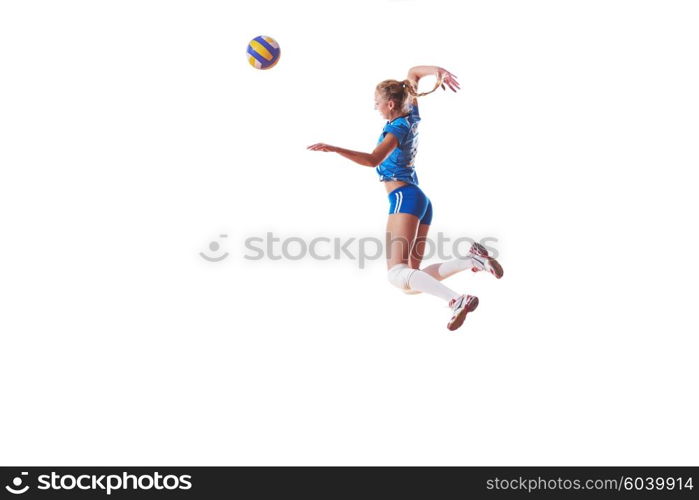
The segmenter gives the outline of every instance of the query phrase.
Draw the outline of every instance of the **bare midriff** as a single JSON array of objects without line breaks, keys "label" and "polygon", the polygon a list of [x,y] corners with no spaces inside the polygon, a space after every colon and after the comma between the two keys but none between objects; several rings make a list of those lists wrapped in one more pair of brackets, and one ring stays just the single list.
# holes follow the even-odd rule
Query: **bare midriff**
[{"label": "bare midriff", "polygon": [[384,181],[385,186],[387,193],[389,193],[398,188],[402,186],[409,184],[403,181]]}]

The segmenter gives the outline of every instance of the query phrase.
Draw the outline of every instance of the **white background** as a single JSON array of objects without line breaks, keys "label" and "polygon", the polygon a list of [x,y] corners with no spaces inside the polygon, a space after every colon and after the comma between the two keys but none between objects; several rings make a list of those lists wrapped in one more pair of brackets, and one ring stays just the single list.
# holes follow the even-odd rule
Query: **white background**
[{"label": "white background", "polygon": [[[699,30],[695,1],[306,2],[150,1],[11,1],[0,3],[0,321],[2,402],[0,448],[1,465],[697,465],[697,289],[696,170],[699,165]],[[321,141],[367,152],[373,148],[384,122],[373,108],[374,85],[385,78],[401,78],[413,64],[440,64],[458,75],[464,90],[424,97],[418,164],[421,185],[435,205],[434,232],[496,238],[505,278],[466,273],[449,279],[448,286],[480,296],[481,305],[456,334],[445,330],[450,311],[435,297],[404,295],[387,283],[381,259],[361,271],[353,261],[250,262],[242,258],[244,237],[273,231],[280,236],[383,236],[388,201],[375,173],[332,154],[305,151],[307,145]],[[248,40],[260,34],[273,36],[282,46],[282,59],[271,71],[252,70],[243,54]],[[199,257],[215,239],[231,254],[217,265]]]}]

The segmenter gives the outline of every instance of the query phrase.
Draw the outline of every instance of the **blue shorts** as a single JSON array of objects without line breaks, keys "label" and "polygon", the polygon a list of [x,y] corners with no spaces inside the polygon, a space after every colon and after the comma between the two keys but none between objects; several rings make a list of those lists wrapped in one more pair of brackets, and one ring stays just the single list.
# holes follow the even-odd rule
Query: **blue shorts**
[{"label": "blue shorts", "polygon": [[432,215],[432,207],[431,202],[417,185],[409,184],[395,189],[388,194],[389,202],[389,214],[402,213],[411,214],[417,216],[421,224],[431,225]]}]

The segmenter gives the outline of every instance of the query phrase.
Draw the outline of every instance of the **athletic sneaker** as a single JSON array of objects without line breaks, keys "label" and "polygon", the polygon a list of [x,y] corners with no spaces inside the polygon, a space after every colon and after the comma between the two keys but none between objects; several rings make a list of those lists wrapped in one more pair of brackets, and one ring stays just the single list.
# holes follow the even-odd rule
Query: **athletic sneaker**
[{"label": "athletic sneaker", "polygon": [[494,258],[490,257],[486,248],[481,244],[474,242],[469,251],[469,256],[476,265],[472,268],[472,272],[487,271],[494,275],[498,280],[502,277],[504,272],[501,265]]},{"label": "athletic sneaker", "polygon": [[479,299],[475,296],[467,295],[462,295],[449,301],[449,305],[452,309],[453,315],[448,324],[447,328],[452,331],[458,329],[463,323],[468,313],[474,311],[477,307],[479,303]]}]

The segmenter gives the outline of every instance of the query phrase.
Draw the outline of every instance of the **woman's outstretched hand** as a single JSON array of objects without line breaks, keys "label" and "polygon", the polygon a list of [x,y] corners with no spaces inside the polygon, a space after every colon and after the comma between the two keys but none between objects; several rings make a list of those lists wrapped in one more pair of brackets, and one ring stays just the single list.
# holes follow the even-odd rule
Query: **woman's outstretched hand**
[{"label": "woman's outstretched hand", "polygon": [[307,149],[313,151],[333,152],[337,151],[335,147],[324,143],[318,143],[307,147]]},{"label": "woman's outstretched hand", "polygon": [[442,90],[446,90],[445,83],[453,92],[457,92],[460,88],[460,86],[455,75],[443,68],[439,68],[437,77],[441,83]]}]

